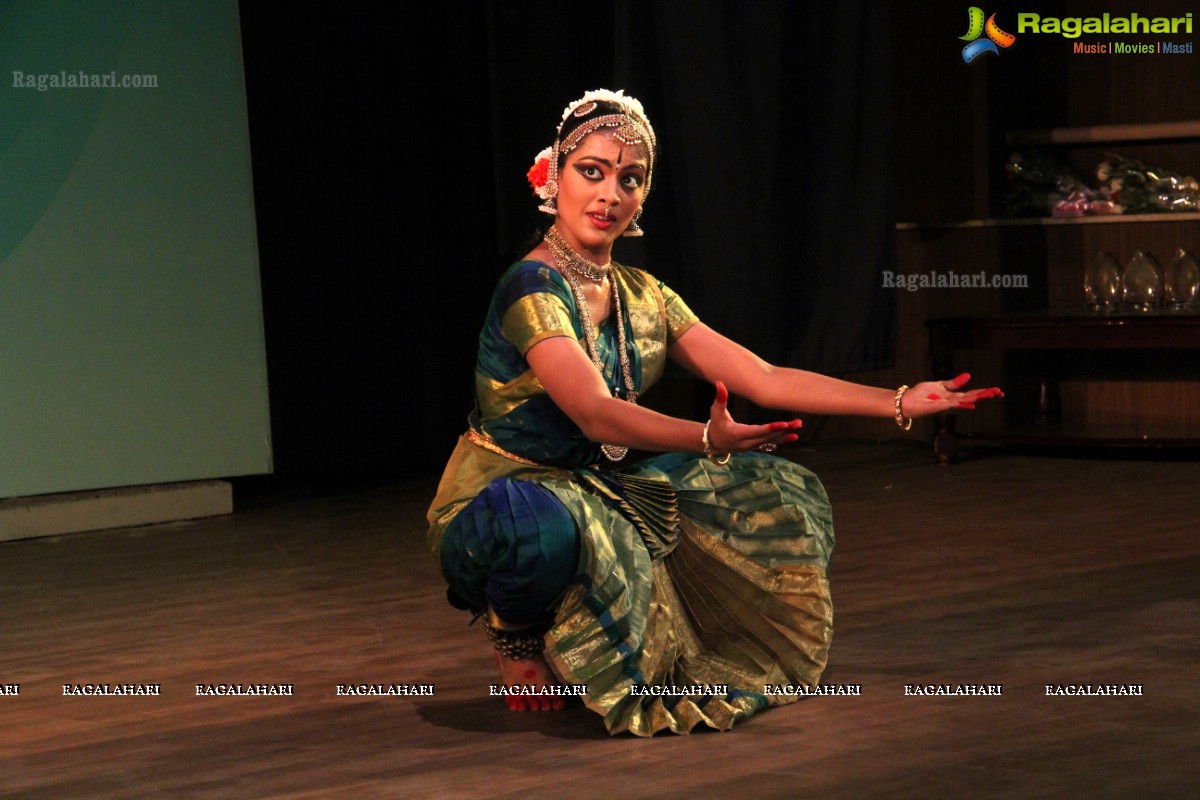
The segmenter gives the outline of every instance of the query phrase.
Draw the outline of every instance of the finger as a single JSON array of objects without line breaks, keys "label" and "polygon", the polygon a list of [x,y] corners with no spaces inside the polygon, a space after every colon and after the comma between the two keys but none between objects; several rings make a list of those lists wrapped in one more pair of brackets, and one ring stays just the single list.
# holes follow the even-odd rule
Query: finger
[{"label": "finger", "polygon": [[774,432],[766,435],[744,437],[739,440],[739,449],[752,449],[760,447],[767,444],[786,444],[794,442],[799,439],[799,435],[791,432],[787,433]]},{"label": "finger", "polygon": [[781,445],[787,445],[796,442],[799,437],[794,434],[790,434],[782,438],[745,443],[740,449],[746,451],[756,451],[768,453],[775,453]]},{"label": "finger", "polygon": [[1004,396],[1003,392],[996,387],[989,388],[971,391],[963,394],[960,401],[973,402],[979,400],[983,400],[997,398]]},{"label": "finger", "polygon": [[948,391],[956,391],[966,384],[970,379],[970,374],[964,372],[953,379],[949,381],[944,382],[943,385]]},{"label": "finger", "polygon": [[[715,382],[715,395],[713,403],[710,409],[710,422],[724,421],[733,422],[732,418],[727,408],[728,392],[722,381]],[[711,436],[716,432],[715,431],[709,435]]]},{"label": "finger", "polygon": [[778,438],[777,434],[787,431],[799,430],[803,424],[800,419],[788,421],[778,421],[766,424],[750,425],[743,424],[739,426],[739,432],[742,438],[761,438],[765,440],[774,440]]}]

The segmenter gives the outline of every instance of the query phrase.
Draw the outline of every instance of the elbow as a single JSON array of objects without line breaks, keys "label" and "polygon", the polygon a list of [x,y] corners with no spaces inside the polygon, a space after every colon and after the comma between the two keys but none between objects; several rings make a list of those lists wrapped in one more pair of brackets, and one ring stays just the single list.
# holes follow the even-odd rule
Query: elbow
[{"label": "elbow", "polygon": [[605,440],[601,431],[601,427],[596,425],[590,419],[582,422],[578,421],[576,423],[582,432],[585,438],[590,441],[596,443],[601,443]]},{"label": "elbow", "polygon": [[761,408],[779,408],[778,403],[780,399],[780,392],[776,391],[779,368],[766,362],[760,362],[746,383],[741,394],[752,403]]},{"label": "elbow", "polygon": [[606,412],[606,407],[615,402],[624,402],[609,398],[603,398],[600,402],[577,410],[574,414],[570,415],[573,422],[579,427],[585,438],[592,442],[603,443],[613,440],[615,436],[612,424]]},{"label": "elbow", "polygon": [[599,422],[593,409],[587,408],[571,409],[567,415],[578,428],[586,439],[595,442],[600,441],[601,430],[602,426]]}]

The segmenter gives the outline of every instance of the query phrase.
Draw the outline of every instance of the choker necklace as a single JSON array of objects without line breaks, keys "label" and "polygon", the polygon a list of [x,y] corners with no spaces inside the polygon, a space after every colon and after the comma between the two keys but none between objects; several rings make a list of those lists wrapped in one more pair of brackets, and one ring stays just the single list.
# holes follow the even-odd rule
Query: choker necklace
[{"label": "choker necklace", "polygon": [[571,247],[553,224],[547,231],[544,237],[546,243],[554,255],[558,266],[566,271],[600,284],[612,271],[612,261],[601,265],[587,259]]},{"label": "choker necklace", "polygon": [[[604,372],[599,353],[597,332],[592,320],[589,307],[577,277],[580,270],[573,265],[573,259],[603,271],[597,278],[582,271],[582,276],[599,282],[612,271],[611,262],[601,267],[585,259],[571,248],[552,225],[548,230],[545,239],[552,252],[556,264],[570,285],[581,319],[587,351],[593,363],[603,378]],[[635,390],[625,334],[621,301],[615,280],[611,280],[611,288],[618,341],[619,360],[627,401],[636,405],[638,394]],[[629,447],[601,443],[601,452],[611,461],[620,461],[627,455]],[[612,389],[613,397],[619,397],[618,386]]]}]

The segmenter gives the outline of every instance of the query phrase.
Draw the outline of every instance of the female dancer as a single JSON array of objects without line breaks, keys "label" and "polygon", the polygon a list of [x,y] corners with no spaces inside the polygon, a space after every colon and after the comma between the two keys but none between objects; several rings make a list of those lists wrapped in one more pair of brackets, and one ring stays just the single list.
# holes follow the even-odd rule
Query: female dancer
[{"label": "female dancer", "polygon": [[[725,408],[730,390],[763,407],[800,412],[891,417],[904,428],[916,417],[971,406],[999,390],[960,391],[968,376],[893,390],[868,387],[769,363],[700,322],[678,295],[646,272],[610,262],[616,237],[642,234],[637,223],[652,181],[657,140],[640,102],[619,92],[591,91],[566,107],[553,144],[539,155],[528,176],[546,211],[556,217],[542,242],[501,277],[484,323],[476,366],[476,406],[450,460],[429,513],[429,545],[447,580],[452,604],[486,615],[505,687],[526,687],[506,699],[512,710],[548,710],[563,707],[553,685],[579,686],[587,706],[603,715],[610,733],[688,732],[700,723],[723,730],[761,708],[795,700],[795,694],[769,693],[768,685],[815,686],[824,669],[833,627],[826,569],[834,540],[827,496],[814,474],[770,452],[796,438],[797,418],[761,425],[738,424]],[[637,398],[659,378],[668,356],[716,388],[707,422],[671,418],[637,405]],[[665,453],[636,464],[620,463],[629,448]],[[600,470],[602,459],[619,466]]]}]

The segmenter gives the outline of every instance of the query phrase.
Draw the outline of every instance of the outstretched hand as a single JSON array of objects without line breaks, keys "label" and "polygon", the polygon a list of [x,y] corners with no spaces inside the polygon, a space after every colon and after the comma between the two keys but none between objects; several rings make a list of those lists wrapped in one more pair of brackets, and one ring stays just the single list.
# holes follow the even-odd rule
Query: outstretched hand
[{"label": "outstretched hand", "polygon": [[964,391],[958,391],[970,381],[970,373],[962,373],[953,379],[942,382],[936,381],[919,383],[912,387],[904,394],[901,411],[905,417],[914,418],[960,410],[975,410],[977,401],[1004,397],[1004,393],[998,388],[994,387]]},{"label": "outstretched hand", "polygon": [[758,449],[772,450],[778,445],[796,441],[799,437],[794,431],[799,429],[802,424],[801,420],[780,421],[761,425],[748,425],[735,422],[727,410],[729,393],[722,381],[717,381],[715,385],[716,395],[710,410],[709,441],[712,450],[717,453],[727,453]]}]

